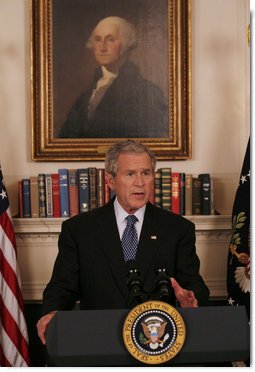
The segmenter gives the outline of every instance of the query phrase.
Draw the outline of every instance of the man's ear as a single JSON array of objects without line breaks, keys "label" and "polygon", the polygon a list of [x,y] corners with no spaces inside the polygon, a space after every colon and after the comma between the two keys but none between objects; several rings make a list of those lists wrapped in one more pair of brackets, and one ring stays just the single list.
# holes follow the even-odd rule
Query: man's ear
[{"label": "man's ear", "polygon": [[115,184],[114,177],[110,174],[105,172],[105,181],[112,190],[115,190]]}]

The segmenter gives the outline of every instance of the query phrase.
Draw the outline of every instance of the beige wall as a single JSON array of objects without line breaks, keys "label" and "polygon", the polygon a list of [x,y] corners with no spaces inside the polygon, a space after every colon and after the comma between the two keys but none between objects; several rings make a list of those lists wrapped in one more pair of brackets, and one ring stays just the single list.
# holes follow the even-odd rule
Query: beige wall
[{"label": "beige wall", "polygon": [[[157,167],[166,166],[171,166],[173,170],[196,174],[204,172],[210,172],[215,179],[215,199],[216,209],[224,214],[230,213],[246,146],[249,133],[249,49],[247,45],[246,30],[249,23],[249,0],[191,0],[192,10],[192,77],[193,85],[192,89],[193,109],[192,117],[193,123],[193,155],[191,161],[159,162]],[[30,72],[29,49],[30,42],[29,29],[29,0],[0,0],[0,159],[4,174],[13,214],[17,213],[17,181],[23,177],[31,175],[36,175],[40,172],[54,172],[61,167],[102,166],[103,162],[71,163],[66,162],[58,163],[35,163],[31,159],[30,110]]]}]

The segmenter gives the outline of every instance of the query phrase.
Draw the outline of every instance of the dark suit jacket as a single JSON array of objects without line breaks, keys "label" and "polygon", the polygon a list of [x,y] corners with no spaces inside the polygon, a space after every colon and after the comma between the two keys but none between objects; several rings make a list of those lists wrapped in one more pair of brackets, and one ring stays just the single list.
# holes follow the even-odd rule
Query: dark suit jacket
[{"label": "dark suit jacket", "polygon": [[[64,222],[62,226],[62,231],[59,238],[59,252],[54,267],[52,277],[44,292],[43,299],[43,314],[56,310],[67,310],[72,308],[76,301],[80,300],[80,309],[95,309],[128,308],[136,303],[130,304],[129,292],[127,286],[127,268],[122,255],[122,249],[115,217],[113,202],[111,202],[101,208],[75,216]],[[141,272],[141,276],[144,283],[144,289],[149,292],[153,292],[155,285],[155,270],[163,261],[168,271],[169,276],[174,276],[181,286],[194,291],[200,305],[206,303],[209,295],[209,291],[199,273],[199,260],[195,252],[195,231],[193,223],[180,216],[154,206],[148,203],[146,209],[138,247],[136,262],[137,266]],[[151,297],[159,299],[156,293]]]},{"label": "dark suit jacket", "polygon": [[137,137],[141,138],[168,137],[169,133],[168,124],[168,106],[162,92],[156,85],[142,77],[137,66],[128,61],[120,70],[118,76],[107,90],[97,108],[93,119],[88,120],[88,104],[93,90],[102,74],[101,68],[97,69],[92,87],[83,93],[76,101],[71,109],[58,137],[61,138],[132,138]]}]

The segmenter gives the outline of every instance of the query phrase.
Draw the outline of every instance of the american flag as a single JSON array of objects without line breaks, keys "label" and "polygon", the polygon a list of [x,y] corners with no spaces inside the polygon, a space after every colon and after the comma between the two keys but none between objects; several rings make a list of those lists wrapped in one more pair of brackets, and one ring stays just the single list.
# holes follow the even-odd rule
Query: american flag
[{"label": "american flag", "polygon": [[0,165],[0,367],[6,367],[10,366],[15,367],[25,367],[29,365],[28,339],[27,330],[24,314],[24,305],[20,285],[20,279],[17,258],[16,245],[14,231],[10,211],[7,193],[4,185],[1,167]]},{"label": "american flag", "polygon": [[245,305],[247,312],[249,318],[250,316],[250,180],[251,176],[250,165],[250,139],[248,143],[245,156],[241,173],[239,185],[237,189],[232,214],[232,234],[230,243],[228,256],[227,279],[228,301],[229,305],[234,306]]}]

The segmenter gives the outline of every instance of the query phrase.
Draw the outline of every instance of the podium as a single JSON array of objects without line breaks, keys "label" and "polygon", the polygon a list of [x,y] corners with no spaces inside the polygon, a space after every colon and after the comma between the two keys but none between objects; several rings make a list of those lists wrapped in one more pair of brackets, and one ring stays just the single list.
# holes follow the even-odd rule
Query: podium
[{"label": "podium", "polygon": [[[88,311],[58,311],[47,327],[46,342],[48,354],[56,366],[148,366],[133,358],[126,349],[122,337],[122,328],[126,317],[130,310],[90,310]],[[248,360],[249,356],[250,344],[250,332],[245,307],[211,306],[209,307],[187,308],[177,308],[186,325],[186,338],[182,349],[175,357],[161,366],[173,366],[215,363]]]}]

